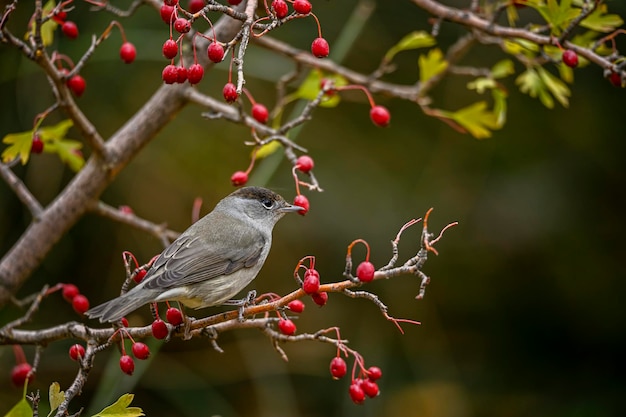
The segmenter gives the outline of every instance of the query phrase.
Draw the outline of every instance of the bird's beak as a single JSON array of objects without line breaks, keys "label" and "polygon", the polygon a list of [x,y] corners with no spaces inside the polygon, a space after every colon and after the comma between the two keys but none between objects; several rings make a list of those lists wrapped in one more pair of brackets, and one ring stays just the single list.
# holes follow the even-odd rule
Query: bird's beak
[{"label": "bird's beak", "polygon": [[286,206],[281,207],[278,211],[283,213],[296,212],[303,210],[305,210],[303,207],[289,204],[284,205]]}]

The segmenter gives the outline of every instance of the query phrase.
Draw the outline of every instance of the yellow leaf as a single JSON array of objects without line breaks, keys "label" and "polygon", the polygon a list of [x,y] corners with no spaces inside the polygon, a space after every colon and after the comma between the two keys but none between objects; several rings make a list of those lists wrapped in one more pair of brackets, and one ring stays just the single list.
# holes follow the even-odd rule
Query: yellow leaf
[{"label": "yellow leaf", "polygon": [[134,398],[134,394],[123,394],[115,403],[105,408],[101,411],[93,416],[91,417],[135,417],[144,416],[143,410],[138,407],[128,407]]},{"label": "yellow leaf", "polygon": [[386,53],[384,59],[386,62],[390,62],[396,54],[402,51],[428,47],[432,46],[436,44],[436,39],[428,33],[424,31],[414,31],[404,37]]},{"label": "yellow leaf", "polygon": [[65,392],[60,390],[60,386],[58,382],[53,382],[49,388],[49,399],[51,410],[49,415],[51,415],[54,410],[56,410],[65,399]]},{"label": "yellow leaf", "polygon": [[261,159],[266,157],[272,154],[278,149],[279,149],[281,145],[278,141],[272,141],[260,147],[256,153],[256,157],[257,159]]},{"label": "yellow leaf", "polygon": [[433,48],[435,49],[430,50],[427,55],[420,55],[418,65],[419,63],[420,75],[420,81],[423,83],[435,76],[446,70],[448,66],[448,62],[444,60],[442,51],[438,48]]},{"label": "yellow leaf", "polygon": [[497,116],[492,112],[487,110],[487,104],[484,100],[470,105],[450,114],[451,118],[469,131],[475,138],[480,139],[491,137],[491,131],[500,128]]},{"label": "yellow leaf", "polygon": [[[54,20],[50,19],[45,22],[41,25],[40,31],[42,40],[44,46],[48,46],[52,44],[54,39],[54,33],[58,25]],[[49,15],[56,6],[54,0],[49,0],[44,6],[42,11],[42,15],[45,16]],[[25,34],[25,40],[31,35],[35,35],[35,31],[34,21],[31,25],[30,33]]]},{"label": "yellow leaf", "polygon": [[3,417],[32,417],[33,411],[25,398],[23,398]]},{"label": "yellow leaf", "polygon": [[2,142],[9,145],[2,153],[2,160],[5,164],[19,157],[23,165],[28,162],[32,144],[33,131],[28,131],[26,132],[8,134],[3,138]]}]

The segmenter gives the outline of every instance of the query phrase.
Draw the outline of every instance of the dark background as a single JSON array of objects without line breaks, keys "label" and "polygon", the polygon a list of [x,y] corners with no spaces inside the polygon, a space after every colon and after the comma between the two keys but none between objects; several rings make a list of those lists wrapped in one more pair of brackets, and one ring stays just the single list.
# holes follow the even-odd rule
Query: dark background
[{"label": "dark background", "polygon": [[[356,238],[366,239],[372,247],[372,261],[379,267],[392,255],[389,243],[403,223],[435,207],[430,226],[436,230],[457,219],[461,225],[448,231],[423,269],[432,279],[423,301],[414,300],[420,283],[411,275],[366,286],[388,305],[393,316],[422,321],[422,326],[405,325],[403,336],[368,302],[333,294],[322,310],[310,302],[297,324],[299,333],[336,325],[369,365],[382,367],[381,395],[358,408],[348,399],[348,380],[332,381],[327,367],[336,350],[314,342],[284,345],[290,362],[284,363],[261,333],[243,330],[221,336],[222,355],[212,350],[208,340],[174,341],[164,345],[148,367],[138,364],[135,378],[126,377],[117,368],[118,353],[112,350],[99,356],[85,392],[71,404],[96,411],[124,392],[136,392],[134,403],[149,415],[298,416],[618,416],[623,407],[624,379],[624,245],[624,91],[610,86],[596,66],[577,70],[570,107],[549,109],[517,91],[513,77],[504,81],[510,93],[508,123],[490,139],[478,141],[424,115],[411,103],[377,97],[393,113],[390,127],[382,130],[371,125],[363,97],[352,94],[335,109],[318,109],[297,139],[315,159],[317,176],[325,192],[308,195],[312,209],[306,217],[290,216],[277,225],[272,253],[253,288],[285,294],[295,288],[291,274],[299,258],[315,254],[323,283],[342,279],[346,246]],[[249,165],[248,131],[228,123],[202,120],[199,107],[189,106],[123,171],[102,198],[112,206],[129,205],[139,215],[181,231],[189,225],[193,198],[200,196],[205,202],[203,214],[231,190],[230,174]],[[115,31],[82,73],[89,85],[79,104],[106,138],[116,131],[162,83],[160,48],[168,32],[153,10],[145,10],[124,23],[129,38],[138,48],[138,59],[129,67],[118,60],[119,33]],[[38,290],[45,283],[74,282],[94,305],[114,297],[123,278],[121,250],[131,250],[143,263],[162,250],[154,237],[88,214],[66,235],[20,292],[21,297]],[[52,103],[46,82],[31,64],[3,45],[0,50],[0,136],[31,129],[33,117]],[[411,30],[428,29],[427,16],[409,4],[380,1],[343,63],[366,73],[374,70],[385,51]],[[54,156],[36,154],[27,166],[14,169],[44,204],[49,203],[72,176]],[[247,86],[264,104],[273,105],[272,82],[290,68],[287,62],[252,45],[249,56]],[[67,388],[77,369],[66,355],[72,340],[52,344],[45,352],[34,387],[44,394],[53,380]],[[0,247],[5,254],[31,219],[4,183],[0,185]],[[91,33],[101,33],[110,16],[89,14],[86,5],[79,3],[74,15],[82,34],[76,42],[57,36],[56,46],[76,60],[89,42]],[[356,2],[313,2],[331,49]],[[480,99],[465,89],[466,79],[450,78],[434,92],[435,107],[454,110]],[[30,329],[78,319],[60,296],[48,298]],[[253,176],[251,183],[266,185],[292,199],[294,192],[288,164],[282,161],[275,173],[264,163],[254,172],[270,171],[269,179]],[[18,400],[21,390],[10,387],[11,348],[5,347],[0,354],[0,414]],[[315,34],[314,21],[306,19],[282,27],[276,35],[306,49]],[[418,78],[417,51],[398,54],[399,70],[385,79],[410,84]],[[495,47],[476,47],[464,62],[489,67],[502,57]],[[207,74],[199,89],[218,93],[228,77],[225,63]],[[418,248],[419,226],[407,231],[400,245],[401,260],[412,256]],[[440,41],[445,47],[464,31],[444,23]],[[20,314],[12,306],[0,312],[2,323]],[[610,10],[626,16],[626,5],[613,1]],[[148,317],[145,310],[131,318],[137,325]],[[524,10],[524,20],[537,16],[530,10]]]}]

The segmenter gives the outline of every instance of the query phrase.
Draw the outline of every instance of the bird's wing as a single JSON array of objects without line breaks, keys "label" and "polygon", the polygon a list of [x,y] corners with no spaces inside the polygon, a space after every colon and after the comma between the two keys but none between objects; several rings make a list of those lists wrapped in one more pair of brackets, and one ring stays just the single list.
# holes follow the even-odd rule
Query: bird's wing
[{"label": "bird's wing", "polygon": [[146,277],[144,287],[150,289],[167,289],[201,282],[220,276],[230,274],[242,268],[252,267],[257,264],[262,253],[266,240],[254,229],[237,235],[230,234],[219,239],[215,236],[208,237],[189,234],[182,235],[168,247],[164,251],[155,262]]}]

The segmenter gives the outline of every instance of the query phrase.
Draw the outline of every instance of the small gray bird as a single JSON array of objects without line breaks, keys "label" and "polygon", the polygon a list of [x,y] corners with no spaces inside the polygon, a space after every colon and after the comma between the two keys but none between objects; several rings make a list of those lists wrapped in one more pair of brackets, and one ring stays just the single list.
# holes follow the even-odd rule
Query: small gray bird
[{"label": "small gray bird", "polygon": [[210,213],[192,225],[167,247],[155,261],[140,284],[121,296],[88,310],[85,314],[92,318],[99,318],[101,322],[114,322],[147,303],[163,301],[178,301],[190,308],[201,308],[223,304],[237,294],[255,278],[266,260],[271,247],[273,227],[285,213],[300,211],[302,207],[289,204],[279,195],[267,189],[259,187],[245,187],[235,191],[220,201]]}]

